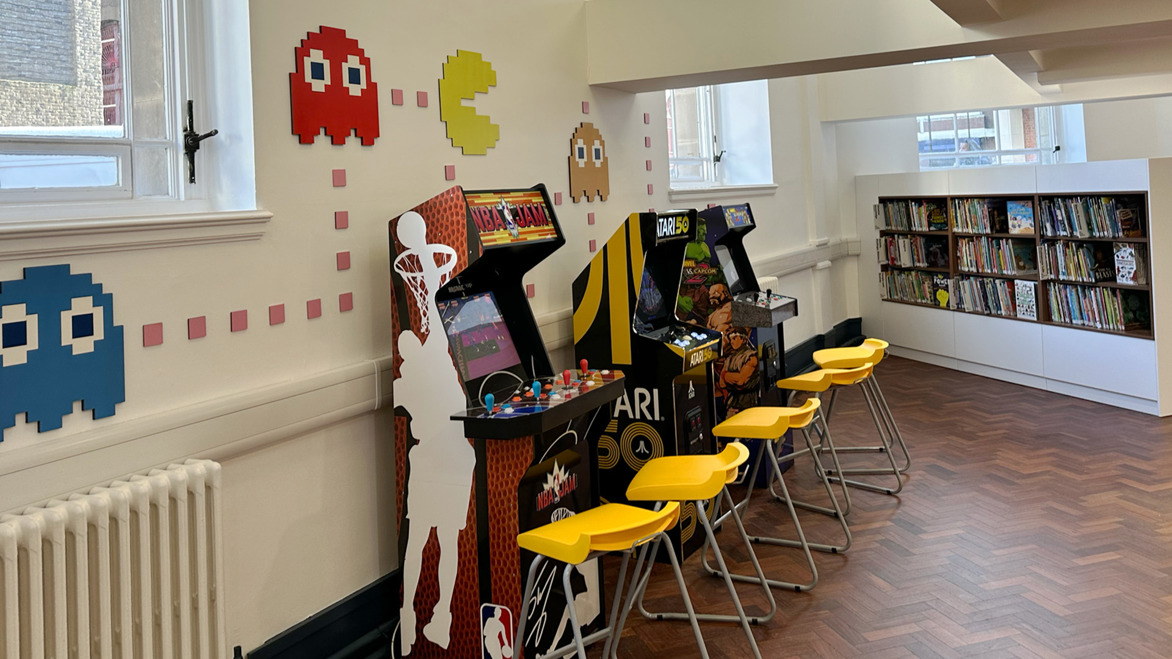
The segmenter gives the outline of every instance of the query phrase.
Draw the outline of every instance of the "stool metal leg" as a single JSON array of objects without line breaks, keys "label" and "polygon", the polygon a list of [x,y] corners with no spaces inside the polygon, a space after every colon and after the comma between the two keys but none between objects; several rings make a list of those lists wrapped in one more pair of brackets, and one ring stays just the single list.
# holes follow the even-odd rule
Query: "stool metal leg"
[{"label": "stool metal leg", "polygon": [[[645,546],[636,563],[636,572],[632,584],[633,591],[629,593],[619,620],[620,630],[636,601],[641,601],[654,565],[655,554],[662,542],[668,555],[687,612],[686,617],[690,622],[702,659],[709,659],[709,656],[680,566],[670,539],[665,533],[660,533],[650,547],[650,559]],[[617,658],[617,639],[611,648],[611,659]],[[645,561],[648,566],[646,572],[640,576],[637,572]]]},{"label": "stool metal leg", "polygon": [[577,616],[571,584],[571,573],[575,566],[571,564],[567,564],[563,570],[563,583],[564,593],[573,633],[575,645],[580,659],[587,659],[587,656],[583,640],[581,627]]},{"label": "stool metal leg", "polygon": [[[903,478],[892,452],[892,442],[889,438],[889,432],[875,399],[875,395],[865,381],[860,388],[881,441],[881,446],[838,447],[838,452],[855,452],[866,451],[883,453],[887,458],[891,468],[848,468],[831,476],[832,481],[845,483],[850,486],[891,495],[898,494],[903,488]],[[845,475],[889,475],[895,477],[895,487],[889,488],[862,481],[845,479]]]},{"label": "stool metal leg", "polygon": [[883,394],[878,381],[873,372],[869,379],[868,379],[879,403],[880,410],[883,414],[889,426],[891,436],[895,438],[895,443],[900,447],[904,460],[904,464],[899,469],[901,473],[905,473],[910,468],[911,462],[911,457],[905,441],[895,422],[894,418]]},{"label": "stool metal leg", "polygon": [[[723,577],[738,615],[712,614],[697,613],[694,617],[703,622],[740,622],[756,658],[761,656],[750,626],[765,623],[772,619],[776,613],[777,606],[771,590],[765,583],[765,576],[740,519],[740,515],[736,513],[735,503],[726,488],[722,488],[722,495],[727,498],[733,518],[770,605],[770,610],[766,616],[750,618],[746,615],[720,548],[716,540],[712,523],[710,522],[702,501],[696,501],[698,514],[706,534],[702,552],[706,553],[708,547],[711,546],[720,568],[718,575]],[[681,620],[688,619],[687,615],[676,612],[651,612],[646,609],[644,602],[645,591],[641,591],[636,604],[641,614],[648,619],[663,620]]]},{"label": "stool metal leg", "polygon": [[[800,540],[797,545],[803,549],[808,567],[811,573],[811,579],[808,583],[800,584],[772,579],[763,580],[772,588],[781,588],[798,592],[804,592],[811,589],[817,584],[818,578],[817,569],[795,508],[786,488],[784,480],[780,478],[780,466],[774,452],[770,450],[757,453],[748,484],[747,494],[743,500],[731,505],[733,509],[718,517],[717,523],[723,523],[724,519],[735,510],[743,518],[755,486],[756,476],[759,470],[763,454],[768,452],[774,471],[774,476],[780,483],[784,494],[783,499]],[[763,575],[753,576],[730,573],[730,578],[735,581],[754,583],[760,583]],[[706,571],[717,577],[721,572],[708,564],[706,553],[702,555],[702,563]],[[763,543],[766,539],[749,535],[749,540],[754,543]]]},{"label": "stool metal leg", "polygon": [[[821,408],[815,411],[812,423],[819,435],[820,441],[817,449],[820,454],[824,449],[828,449],[834,468],[823,472],[824,474],[833,473],[843,474],[843,470],[839,459],[837,447],[834,443],[827,423]],[[844,515],[850,515],[852,505],[848,485],[839,479],[840,488],[843,498],[842,511]]]},{"label": "stool metal leg", "polygon": [[531,599],[537,571],[540,565],[546,558],[538,553],[531,563],[526,581],[523,595],[522,606],[519,616],[516,643],[523,647],[525,642],[525,631],[529,604]]},{"label": "stool metal leg", "polygon": [[[809,426],[800,428],[806,445],[806,449],[793,452],[790,457],[796,458],[808,454],[812,457],[815,474],[823,484],[831,503],[830,507],[820,506],[807,502],[789,499],[793,507],[834,517],[838,520],[844,533],[845,541],[843,545],[833,545],[822,543],[808,543],[811,549],[830,553],[840,553],[848,550],[852,541],[850,530],[847,524],[845,514],[838,503],[830,484],[827,471],[823,466],[809,430]],[[770,480],[770,492],[776,501],[784,503],[788,494],[778,494],[775,485],[783,482],[780,470],[780,462],[775,455],[770,455],[774,462],[774,473]],[[778,545],[796,547],[801,545],[795,541],[783,539],[763,539],[755,538],[754,542],[765,542]]]}]

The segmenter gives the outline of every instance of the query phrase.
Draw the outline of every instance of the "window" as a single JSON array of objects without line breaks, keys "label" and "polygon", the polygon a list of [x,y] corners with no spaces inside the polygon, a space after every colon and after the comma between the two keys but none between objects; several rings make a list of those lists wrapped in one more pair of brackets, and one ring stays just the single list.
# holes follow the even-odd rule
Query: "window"
[{"label": "window", "polygon": [[[916,117],[921,170],[1023,164],[1048,164],[1078,161],[1083,141],[1081,106],[1055,107],[1049,106],[936,114]],[[1062,153],[1064,144],[1072,148]],[[1081,160],[1086,160],[1083,150]]]},{"label": "window", "polygon": [[[221,85],[235,95],[241,86],[224,76],[249,81],[249,66],[216,66],[209,52],[225,59],[248,54],[247,3],[233,0],[0,0],[0,219],[29,219],[51,212],[53,216],[133,215],[135,206],[143,213],[186,212],[255,206],[254,184],[239,198],[215,200],[216,180],[225,175],[205,147],[197,155],[197,183],[190,184],[183,144],[187,99],[194,100],[195,130],[205,133],[215,127],[247,142],[247,153],[232,154],[246,162],[248,180],[252,179],[251,116],[239,120],[236,115],[251,115],[251,93],[214,106],[208,88]],[[223,112],[230,105],[245,112]],[[243,26],[238,24],[243,6]]]},{"label": "window", "polygon": [[673,190],[717,187],[772,184],[772,154],[769,127],[768,86],[766,81],[748,82],[670,90],[666,91],[667,137],[671,186]]}]

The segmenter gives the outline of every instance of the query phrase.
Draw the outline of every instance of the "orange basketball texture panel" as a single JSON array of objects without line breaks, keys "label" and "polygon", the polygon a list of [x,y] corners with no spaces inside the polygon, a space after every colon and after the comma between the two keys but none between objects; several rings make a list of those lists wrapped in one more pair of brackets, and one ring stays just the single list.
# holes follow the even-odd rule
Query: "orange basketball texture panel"
[{"label": "orange basketball texture panel", "polygon": [[[486,441],[488,507],[490,536],[489,540],[493,603],[507,606],[513,613],[519,625],[523,581],[527,574],[527,567],[523,572],[520,562],[520,550],[516,540],[519,530],[519,512],[518,491],[521,479],[533,461],[533,442],[531,436],[505,441]],[[521,659],[523,639],[515,641],[515,659]]]}]

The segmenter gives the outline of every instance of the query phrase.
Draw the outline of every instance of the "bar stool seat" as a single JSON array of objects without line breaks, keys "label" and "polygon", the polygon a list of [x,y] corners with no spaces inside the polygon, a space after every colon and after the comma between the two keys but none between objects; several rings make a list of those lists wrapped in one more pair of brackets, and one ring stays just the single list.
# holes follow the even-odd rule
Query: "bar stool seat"
[{"label": "bar stool seat", "polygon": [[[736,615],[694,614],[694,618],[707,622],[740,622],[755,657],[762,657],[749,625],[770,621],[778,609],[741,519],[726,485],[735,481],[740,467],[749,459],[749,449],[739,442],[731,442],[718,455],[690,455],[666,456],[652,459],[637,472],[626,490],[627,500],[655,502],[693,502],[697,510],[696,515],[706,532],[704,550],[711,544],[720,567],[720,571],[734,604]],[[727,502],[742,541],[757,574],[770,607],[767,615],[750,619],[746,616],[715,536],[705,503],[722,496]],[[691,619],[687,614],[672,612],[648,612],[643,602],[646,587],[653,568],[651,564],[639,584],[634,584],[618,626],[622,628],[630,608],[637,603],[641,614],[650,619],[663,620]],[[637,574],[645,557],[641,554],[636,565]],[[650,554],[653,558],[658,547],[651,546]]]},{"label": "bar stool seat", "polygon": [[[517,636],[523,642],[529,606],[533,598],[534,581],[539,566],[548,558],[566,563],[561,576],[574,639],[573,644],[555,649],[542,657],[548,658],[563,657],[576,652],[580,659],[587,659],[585,645],[607,638],[603,656],[608,656],[609,647],[617,638],[615,622],[619,612],[623,587],[631,552],[645,546],[652,541],[666,543],[676,577],[687,611],[692,614],[692,629],[703,658],[708,655],[678,563],[666,532],[677,524],[680,512],[679,503],[670,502],[654,511],[624,504],[606,504],[519,534],[517,540],[520,547],[537,554],[531,564],[525,586]],[[576,565],[611,552],[623,552],[623,559],[608,626],[584,638],[577,615],[571,584],[571,574]],[[633,581],[640,581],[637,569]]]},{"label": "bar stool seat", "polygon": [[[814,461],[816,473],[822,483],[830,502],[829,508],[793,500],[788,491],[778,460],[776,450],[759,451],[748,480],[748,488],[745,498],[726,514],[743,513],[750,503],[762,457],[768,455],[772,466],[771,489],[775,482],[781,491],[777,498],[785,504],[796,531],[797,539],[756,536],[750,536],[751,542],[800,548],[804,553],[811,578],[809,582],[801,584],[773,579],[764,580],[772,587],[779,587],[801,592],[812,589],[818,582],[818,574],[811,550],[838,553],[846,551],[851,543],[851,534],[843,513],[831,487],[808,429],[822,403],[818,398],[810,398],[800,407],[758,407],[744,410],[714,427],[713,435],[728,439],[744,438],[781,441],[786,431],[791,428],[800,429],[807,448],[794,451],[788,458],[793,459],[809,454]],[[810,543],[806,537],[795,507],[799,507],[836,517],[846,540],[840,545]],[[733,574],[732,579],[741,581],[758,582],[757,577]],[[708,565],[705,557],[705,567],[713,574],[720,574]]]},{"label": "bar stool seat", "polygon": [[[901,492],[903,485],[902,474],[906,473],[911,463],[910,451],[897,425],[876,377],[872,372],[869,377],[859,382],[870,413],[880,437],[880,445],[838,447],[839,452],[846,453],[871,452],[887,453],[891,467],[837,469],[832,479],[851,486],[891,494]],[[815,350],[813,357],[816,364],[826,369],[852,368],[868,362],[876,365],[885,357],[889,344],[885,340],[873,338],[866,338],[861,346]],[[849,475],[881,475],[894,474],[896,481],[895,486],[890,488],[867,482],[845,479]],[[827,422],[831,415],[837,392],[833,390],[824,417]],[[897,445],[902,455],[902,464],[898,463],[891,453]]]}]

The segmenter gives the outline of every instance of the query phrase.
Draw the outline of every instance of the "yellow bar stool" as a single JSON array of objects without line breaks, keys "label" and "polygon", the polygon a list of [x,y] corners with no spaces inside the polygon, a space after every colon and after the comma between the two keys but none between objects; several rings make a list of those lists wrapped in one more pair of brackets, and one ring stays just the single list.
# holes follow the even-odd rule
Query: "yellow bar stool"
[{"label": "yellow bar stool", "polygon": [[[642,552],[636,562],[635,572],[639,574],[643,560],[648,560],[649,566],[639,581],[633,581],[617,628],[621,629],[631,608],[636,605],[644,617],[655,620],[673,620],[696,619],[706,622],[740,622],[754,655],[759,659],[761,655],[750,626],[767,622],[776,614],[777,606],[764,574],[727,486],[736,480],[739,467],[749,459],[749,450],[741,442],[728,443],[720,454],[668,456],[653,459],[643,466],[631,481],[626,492],[628,500],[665,503],[693,502],[697,510],[696,515],[707,534],[703,552],[711,545],[737,615],[666,612],[648,612],[643,603],[646,586],[651,576],[657,544]],[[747,618],[716,538],[705,504],[719,497],[727,501],[733,519],[769,603],[769,611],[764,617]],[[611,647],[617,651],[617,643]]]},{"label": "yellow bar stool", "polygon": [[[903,480],[901,476],[909,469],[911,462],[910,453],[873,372],[870,377],[860,382],[866,404],[880,438],[880,445],[838,447],[839,453],[877,452],[887,454],[890,467],[866,468],[850,467],[834,476],[832,480],[841,479],[851,486],[887,494],[896,494],[902,490]],[[885,356],[889,344],[881,339],[867,338],[861,346],[818,350],[813,355],[814,362],[823,368],[853,368],[868,362],[877,365]],[[892,474],[896,480],[895,486],[891,488],[862,481],[846,479],[852,475],[883,475]],[[826,415],[827,419],[832,415],[834,401],[838,390],[834,390],[828,403]],[[892,452],[897,445],[902,455],[902,465],[898,464]]]},{"label": "yellow bar stool", "polygon": [[[541,656],[547,659],[567,656],[576,652],[580,659],[587,659],[585,645],[607,638],[603,656],[607,656],[612,643],[617,644],[620,629],[615,626],[631,552],[654,541],[666,544],[673,568],[701,655],[705,659],[709,656],[670,539],[665,532],[675,526],[679,517],[679,503],[671,502],[655,511],[623,504],[606,504],[517,535],[519,546],[536,554],[526,580],[517,638],[524,639],[526,622],[537,570],[545,560],[550,559],[565,563],[562,581],[575,642]],[[623,558],[608,626],[584,638],[576,612],[571,584],[571,574],[574,567],[586,561],[613,552],[622,552]],[[638,581],[637,569],[631,580]]]},{"label": "yellow bar stool", "polygon": [[[788,392],[786,403],[791,406],[796,393],[807,393],[818,399],[835,384],[844,384],[863,369],[819,369],[813,371],[782,379],[776,382],[777,388]],[[826,450],[831,457],[834,468],[828,473],[841,473],[842,469],[824,413],[824,406],[820,405],[815,411],[811,423],[820,440],[815,447],[819,454]],[[844,515],[850,515],[852,503],[847,485],[838,479],[843,499],[841,506]],[[776,500],[782,498],[776,493],[772,479],[770,485],[771,493]],[[806,508],[807,504],[795,501],[796,506]]]},{"label": "yellow bar stool", "polygon": [[[830,501],[830,507],[821,507],[794,501],[785,483],[775,448],[759,451],[750,474],[745,498],[735,506],[742,517],[750,502],[763,455],[768,455],[772,469],[771,484],[775,481],[781,492],[779,499],[785,504],[795,528],[797,539],[750,536],[752,543],[801,548],[811,575],[811,580],[803,584],[773,579],[765,579],[770,586],[802,592],[810,590],[817,584],[818,574],[811,550],[833,553],[846,552],[852,541],[851,533],[814,444],[809,428],[822,402],[817,398],[810,398],[800,407],[758,407],[744,410],[714,427],[713,435],[727,439],[749,438],[777,442],[782,440],[786,431],[791,428],[800,429],[807,448],[793,451],[787,459],[795,459],[809,454],[815,464],[815,469]],[[802,503],[801,507],[830,515],[837,519],[845,538],[841,545],[808,542],[796,510],[797,503]],[[757,583],[758,577],[732,574],[731,579]],[[705,567],[712,573],[716,573],[708,564],[705,556]]]}]

